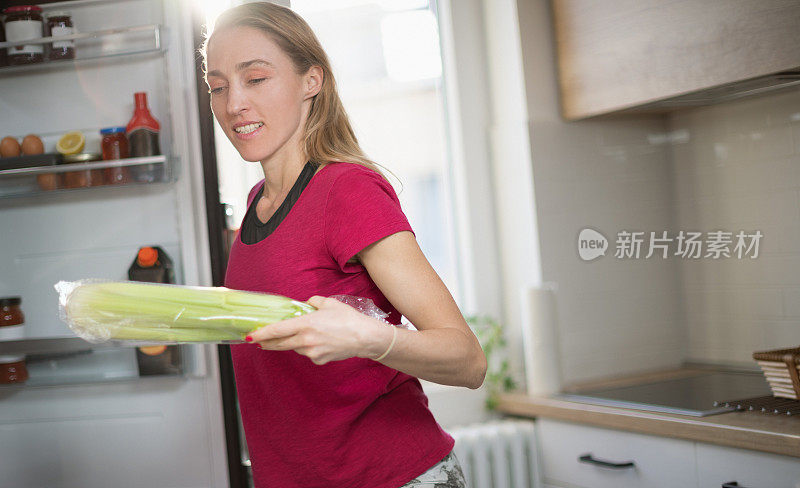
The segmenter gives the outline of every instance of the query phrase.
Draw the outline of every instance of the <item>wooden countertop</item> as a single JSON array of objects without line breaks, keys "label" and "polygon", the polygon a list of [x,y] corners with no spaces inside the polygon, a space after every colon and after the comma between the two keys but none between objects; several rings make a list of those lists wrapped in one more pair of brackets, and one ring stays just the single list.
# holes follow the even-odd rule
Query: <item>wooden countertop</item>
[{"label": "wooden countertop", "polygon": [[[527,417],[543,417],[666,437],[671,437],[792,456],[800,458],[800,417],[773,415],[757,412],[741,411],[698,417],[654,412],[624,408],[586,404],[550,397],[530,396],[518,393],[508,393],[500,396],[497,411],[506,414]],[[688,370],[684,370],[674,375],[682,375]],[[651,378],[656,375],[646,375]]]}]

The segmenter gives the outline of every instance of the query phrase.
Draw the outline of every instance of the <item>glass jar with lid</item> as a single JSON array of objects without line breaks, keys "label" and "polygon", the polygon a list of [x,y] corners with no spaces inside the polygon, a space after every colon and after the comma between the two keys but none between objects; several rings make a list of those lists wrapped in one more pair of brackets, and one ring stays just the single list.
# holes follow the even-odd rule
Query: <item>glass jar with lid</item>
[{"label": "glass jar with lid", "polygon": [[[102,150],[103,160],[115,160],[124,159],[129,157],[129,146],[125,127],[109,127],[101,130],[102,140],[101,144]],[[130,173],[128,167],[114,167],[105,169],[105,184],[122,184],[129,183],[131,179]]]},{"label": "glass jar with lid", "polygon": [[[70,13],[63,11],[48,12],[47,19],[48,32],[50,36],[55,37],[70,35],[74,33],[74,28]],[[73,40],[58,41],[54,40],[50,45],[50,50],[48,58],[51,60],[70,59],[75,59],[75,45]]]},{"label": "glass jar with lid", "polygon": [[[23,324],[24,326],[24,316],[20,307],[21,302],[21,298],[17,296],[0,298],[0,340],[5,341],[10,341],[24,339]],[[5,384],[23,382],[28,379],[28,372],[26,367],[24,355],[0,355],[0,384]]]},{"label": "glass jar with lid", "polygon": [[[24,324],[24,316],[20,307],[21,301],[21,297],[15,296],[13,297],[4,297],[0,298],[0,327],[8,327],[20,325]],[[7,338],[3,337],[4,341]]]},{"label": "glass jar with lid", "polygon": [[[80,170],[63,173],[63,188],[77,188],[93,186],[99,186],[104,184],[104,175],[102,169],[98,169],[90,170],[82,169]],[[94,153],[79,153],[81,154],[67,155],[63,156],[63,164],[76,164],[100,161],[102,159],[100,154]]]},{"label": "glass jar with lid", "polygon": [[[9,42],[18,42],[41,39],[43,35],[43,26],[42,9],[34,5],[23,5],[6,8],[3,12],[5,19],[4,23],[6,39]],[[43,44],[26,44],[22,43],[9,46],[7,56],[9,65],[22,65],[42,62],[44,58],[43,54],[44,50]]]}]

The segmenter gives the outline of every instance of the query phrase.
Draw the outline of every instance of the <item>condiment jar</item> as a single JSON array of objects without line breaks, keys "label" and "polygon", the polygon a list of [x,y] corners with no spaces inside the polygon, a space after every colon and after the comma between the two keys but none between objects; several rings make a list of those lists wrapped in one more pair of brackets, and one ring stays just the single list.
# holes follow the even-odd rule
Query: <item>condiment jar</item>
[{"label": "condiment jar", "polygon": [[[73,189],[74,188],[80,188],[103,184],[103,177],[102,170],[92,170],[81,169],[62,173],[61,188]],[[81,163],[97,161],[101,160],[100,155],[96,153],[81,153],[83,154],[64,155],[61,164],[77,165]]]},{"label": "condiment jar", "polygon": [[[63,188],[77,188],[93,186],[99,186],[104,184],[104,174],[102,169],[96,169],[92,170],[84,170],[67,172],[63,174]],[[66,155],[63,158],[63,163],[67,164],[86,163],[98,161],[102,159],[100,154],[94,153],[80,153],[82,154]]]},{"label": "condiment jar", "polygon": [[[24,316],[20,308],[21,298],[17,296],[18,297],[4,297],[0,298],[0,327],[7,327],[21,325],[24,323]],[[4,336],[2,339],[6,339]]]},{"label": "condiment jar", "polygon": [[[129,157],[129,147],[125,127],[109,127],[101,130],[102,140],[101,144],[102,150],[103,160],[115,160],[124,159]],[[124,184],[130,182],[130,175],[129,168],[125,167],[105,168],[105,184]]]},{"label": "condiment jar", "polygon": [[[21,301],[21,297],[4,297],[0,299],[0,340],[7,341],[24,339],[23,324],[24,326],[24,316],[20,308]],[[24,355],[0,355],[0,383],[5,384],[23,382],[28,379],[28,373],[26,368]]]},{"label": "condiment jar", "polygon": [[[59,11],[53,11],[48,14],[47,19],[48,31],[50,36],[55,37],[70,35],[74,33],[73,23],[69,12]],[[64,41],[53,41],[50,46],[49,60],[71,59],[75,59],[75,47],[73,39]]]},{"label": "condiment jar", "polygon": [[[7,42],[16,42],[43,38],[43,20],[40,7],[31,4],[6,8],[3,12],[5,16],[5,33]],[[44,44],[19,44],[8,47],[8,65],[22,65],[43,62]]]}]

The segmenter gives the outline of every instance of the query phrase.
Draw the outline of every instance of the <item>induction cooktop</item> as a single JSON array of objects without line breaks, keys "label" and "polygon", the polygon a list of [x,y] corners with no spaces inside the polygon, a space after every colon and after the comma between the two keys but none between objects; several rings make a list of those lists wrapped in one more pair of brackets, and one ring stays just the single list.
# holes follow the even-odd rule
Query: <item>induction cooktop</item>
[{"label": "induction cooktop", "polygon": [[584,403],[636,409],[701,417],[736,410],[732,407],[715,406],[715,402],[723,405],[727,401],[772,394],[770,388],[761,372],[729,372],[711,371],[700,372],[693,376],[662,380],[626,386],[578,390],[558,395],[558,398]]}]

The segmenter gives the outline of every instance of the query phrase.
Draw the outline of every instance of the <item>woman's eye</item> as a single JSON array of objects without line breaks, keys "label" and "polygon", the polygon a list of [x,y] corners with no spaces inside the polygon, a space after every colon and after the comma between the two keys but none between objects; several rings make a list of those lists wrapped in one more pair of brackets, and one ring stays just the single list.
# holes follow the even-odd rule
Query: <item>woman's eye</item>
[{"label": "woman's eye", "polygon": [[217,87],[209,90],[209,94],[217,94],[221,93],[224,88],[225,87]]},{"label": "woman's eye", "polygon": [[258,84],[267,79],[265,78],[256,78],[248,80],[248,83],[252,85]]}]

